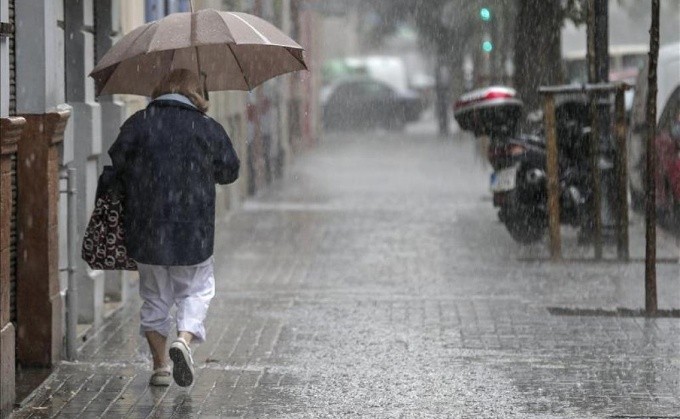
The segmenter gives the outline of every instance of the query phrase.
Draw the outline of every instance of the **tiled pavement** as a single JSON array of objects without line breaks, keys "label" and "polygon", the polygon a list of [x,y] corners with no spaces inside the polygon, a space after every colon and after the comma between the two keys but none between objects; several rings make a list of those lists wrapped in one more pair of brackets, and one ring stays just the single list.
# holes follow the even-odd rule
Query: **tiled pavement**
[{"label": "tiled pavement", "polygon": [[[399,136],[375,133],[328,137],[319,149],[299,159],[288,178],[220,224],[216,253],[218,288],[208,323],[209,341],[196,350],[197,380],[192,388],[153,389],[146,386],[150,374],[147,351],[137,332],[137,304],[119,312],[103,331],[84,344],[78,363],[62,363],[45,384],[15,413],[15,417],[298,417],[302,418],[359,417],[549,418],[554,417],[680,417],[680,318],[661,318],[552,315],[548,308],[641,308],[643,304],[643,264],[526,262],[525,257],[545,256],[545,246],[518,247],[497,221],[487,192],[488,171],[475,155],[473,143],[462,139],[444,141],[426,133],[410,133]],[[680,308],[677,264],[659,265],[660,307]],[[633,253],[641,254],[641,222],[632,224]],[[678,256],[674,241],[662,236],[661,255]],[[567,254],[579,254],[572,233],[566,231],[565,246]]]}]

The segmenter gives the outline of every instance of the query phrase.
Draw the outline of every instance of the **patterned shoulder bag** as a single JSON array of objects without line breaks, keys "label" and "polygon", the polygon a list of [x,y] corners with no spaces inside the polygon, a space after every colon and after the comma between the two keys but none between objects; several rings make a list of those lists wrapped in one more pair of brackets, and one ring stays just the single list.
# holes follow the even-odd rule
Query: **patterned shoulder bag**
[{"label": "patterned shoulder bag", "polygon": [[128,257],[127,250],[125,245],[123,193],[115,175],[115,169],[111,166],[105,166],[102,174],[99,179],[97,189],[95,207],[88,224],[83,238],[82,251],[82,257],[93,270],[138,270],[135,261]]}]

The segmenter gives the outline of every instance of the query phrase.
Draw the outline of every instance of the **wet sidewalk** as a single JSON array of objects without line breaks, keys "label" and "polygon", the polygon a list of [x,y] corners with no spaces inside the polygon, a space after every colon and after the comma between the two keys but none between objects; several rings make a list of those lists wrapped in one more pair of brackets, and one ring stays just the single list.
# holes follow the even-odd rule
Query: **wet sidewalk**
[{"label": "wet sidewalk", "polygon": [[[372,133],[328,136],[318,149],[299,158],[288,177],[219,225],[216,247],[217,295],[209,311],[208,342],[196,349],[197,379],[192,388],[149,389],[148,351],[138,334],[138,302],[117,313],[101,332],[83,345],[78,363],[63,363],[15,414],[17,418],[40,417],[159,417],[245,417],[252,418],[393,417],[529,418],[680,417],[680,319],[606,315],[619,308],[638,309],[644,307],[643,263],[544,263],[545,245],[517,246],[498,221],[488,193],[488,170],[477,155],[474,143],[461,138],[442,140],[426,131],[401,134]],[[678,264],[663,264],[658,267],[661,309],[680,309]],[[673,239],[662,235],[660,255],[678,257]],[[640,222],[632,224],[633,254],[641,250]],[[565,232],[565,252],[575,249],[574,238]],[[600,310],[572,316],[571,309]]]}]

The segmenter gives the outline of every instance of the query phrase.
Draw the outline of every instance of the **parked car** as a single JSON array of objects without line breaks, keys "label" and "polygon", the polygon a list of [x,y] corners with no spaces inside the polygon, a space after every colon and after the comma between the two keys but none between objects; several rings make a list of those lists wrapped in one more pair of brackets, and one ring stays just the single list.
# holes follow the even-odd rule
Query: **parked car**
[{"label": "parked car", "polygon": [[400,91],[380,81],[369,78],[348,78],[336,82],[324,88],[321,93],[321,101],[324,129],[372,128],[381,127],[400,130],[408,123],[419,119],[424,106],[418,94],[409,90]]},{"label": "parked car", "polygon": [[[657,74],[658,79],[657,108],[657,133],[655,144],[657,155],[657,162],[655,175],[657,190],[656,206],[664,221],[672,221],[677,225],[680,219],[680,133],[675,132],[680,116],[680,42],[660,47]],[[648,87],[647,82],[648,68],[646,64],[638,76],[631,114],[628,143],[628,153],[629,179],[632,207],[640,212],[644,207],[646,169],[646,145],[647,132],[646,115],[647,111],[646,106]]]}]

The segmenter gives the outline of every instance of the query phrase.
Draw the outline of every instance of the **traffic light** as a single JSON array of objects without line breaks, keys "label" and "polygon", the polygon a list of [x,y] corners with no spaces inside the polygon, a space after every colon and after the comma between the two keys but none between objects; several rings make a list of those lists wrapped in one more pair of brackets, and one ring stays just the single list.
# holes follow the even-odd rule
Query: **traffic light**
[{"label": "traffic light", "polygon": [[489,29],[488,24],[491,23],[492,17],[491,10],[487,7],[482,7],[479,11],[479,15],[484,24],[483,24],[485,36],[481,46],[482,50],[487,54],[492,52],[493,48],[493,44],[490,38],[489,33]]}]

